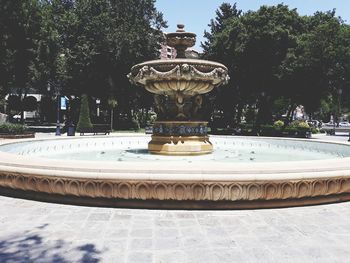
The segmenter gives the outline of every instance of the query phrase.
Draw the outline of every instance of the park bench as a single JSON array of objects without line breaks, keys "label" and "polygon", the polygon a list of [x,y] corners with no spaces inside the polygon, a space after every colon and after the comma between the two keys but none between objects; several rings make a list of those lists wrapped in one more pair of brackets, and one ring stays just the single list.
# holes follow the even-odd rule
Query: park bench
[{"label": "park bench", "polygon": [[92,133],[94,135],[103,134],[105,135],[110,134],[111,130],[109,125],[107,124],[94,124],[92,128],[90,128],[80,129],[80,135],[82,136],[88,133]]},{"label": "park bench", "polygon": [[326,126],[322,126],[322,128],[326,133],[328,135],[334,135],[338,132],[349,133],[349,140],[348,140],[350,143],[350,127],[342,127]]}]

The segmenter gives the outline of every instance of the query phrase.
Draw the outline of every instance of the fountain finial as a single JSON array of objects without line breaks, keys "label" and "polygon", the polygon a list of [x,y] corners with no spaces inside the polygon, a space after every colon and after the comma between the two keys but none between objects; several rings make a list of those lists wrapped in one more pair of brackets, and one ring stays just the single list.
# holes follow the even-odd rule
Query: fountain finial
[{"label": "fountain finial", "polygon": [[184,27],[186,26],[183,24],[177,24],[177,28],[178,28],[176,32],[185,32]]},{"label": "fountain finial", "polygon": [[176,58],[185,58],[185,53],[186,49],[195,45],[196,41],[196,34],[184,31],[185,24],[178,24],[177,27],[178,28],[176,32],[166,34],[166,42],[168,46],[176,48],[177,54]]}]

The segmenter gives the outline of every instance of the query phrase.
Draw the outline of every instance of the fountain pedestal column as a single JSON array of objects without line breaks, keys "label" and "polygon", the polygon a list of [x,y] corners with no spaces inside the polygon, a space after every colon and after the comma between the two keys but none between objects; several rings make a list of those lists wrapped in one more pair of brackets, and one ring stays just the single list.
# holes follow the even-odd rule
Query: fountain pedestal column
[{"label": "fountain pedestal column", "polygon": [[195,121],[159,121],[154,123],[152,139],[148,144],[148,148],[150,152],[155,154],[174,155],[194,155],[207,154],[213,152],[213,147],[211,143],[207,134],[207,122]]},{"label": "fountain pedestal column", "polygon": [[148,61],[134,66],[128,76],[131,82],[138,85],[144,86],[147,91],[155,94],[155,109],[158,116],[153,128],[153,135],[148,147],[149,151],[154,154],[175,155],[197,155],[210,153],[213,151],[213,147],[209,140],[207,133],[207,122],[197,120],[202,120],[199,113],[202,106],[203,100],[201,95],[209,92],[215,87],[225,84],[229,79],[227,68],[223,64],[202,60],[185,58],[185,52],[188,47],[192,47],[195,43],[196,35],[185,31],[183,25],[178,25],[178,30],[174,33],[170,33],[166,35],[166,42],[168,46],[173,47],[177,50],[177,59]]}]

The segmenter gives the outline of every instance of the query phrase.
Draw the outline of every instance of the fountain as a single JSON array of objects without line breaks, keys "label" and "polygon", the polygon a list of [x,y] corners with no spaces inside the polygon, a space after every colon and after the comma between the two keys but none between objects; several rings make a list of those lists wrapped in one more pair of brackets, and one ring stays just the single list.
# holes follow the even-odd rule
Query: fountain
[{"label": "fountain", "polygon": [[166,35],[166,44],[176,49],[177,55],[176,59],[166,60],[157,60],[145,62],[134,66],[128,76],[132,83],[144,86],[146,90],[154,94],[155,106],[158,118],[154,125],[152,139],[148,145],[148,151],[155,154],[174,155],[197,155],[210,153],[214,150],[207,134],[207,122],[203,121],[200,112],[203,101],[202,94],[210,92],[213,88],[223,84],[226,84],[229,78],[226,67],[222,64],[204,60],[186,59],[184,50],[195,45],[196,37],[194,33],[185,32],[184,25],[178,24],[178,30],[174,33],[170,33]]},{"label": "fountain", "polygon": [[128,136],[122,135],[45,139],[34,139],[11,142],[6,140],[0,141],[0,194],[40,200],[98,206],[195,209],[215,209],[283,207],[330,203],[350,200],[350,148],[348,143],[339,143],[300,139],[224,136],[212,136],[210,142],[207,133],[207,125],[200,114],[203,101],[201,95],[226,82],[228,78],[226,66],[208,61],[184,58],[185,49],[195,43],[195,34],[185,32],[182,25],[178,25],[178,32],[167,34],[167,44],[177,48],[178,59],[150,61],[134,66],[128,76],[133,83],[144,86],[149,91],[155,94],[155,103],[158,115],[152,138],[147,135]]}]

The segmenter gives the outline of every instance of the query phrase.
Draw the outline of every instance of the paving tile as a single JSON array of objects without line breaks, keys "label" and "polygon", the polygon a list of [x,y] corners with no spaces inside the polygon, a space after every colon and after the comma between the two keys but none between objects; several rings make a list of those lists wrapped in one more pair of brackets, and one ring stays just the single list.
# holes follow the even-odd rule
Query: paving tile
[{"label": "paving tile", "polygon": [[0,196],[0,262],[93,262],[97,260],[101,262],[210,262],[321,262],[349,262],[350,224],[350,202],[320,206],[279,209],[233,211],[183,211],[95,208],[43,203]]},{"label": "paving tile", "polygon": [[87,219],[90,221],[109,221],[111,217],[111,214],[109,213],[91,213]]},{"label": "paving tile", "polygon": [[161,238],[159,239],[154,239],[154,249],[157,250],[178,250],[182,247],[181,244],[180,240],[177,238]]},{"label": "paving tile", "polygon": [[149,238],[153,236],[153,230],[151,229],[145,228],[147,229],[142,228],[138,228],[136,229],[132,229],[130,233],[130,236],[133,237],[145,238]]},{"label": "paving tile", "polygon": [[157,228],[154,234],[155,238],[175,238],[180,236],[179,230],[175,228]]},{"label": "paving tile", "polygon": [[127,262],[130,263],[149,263],[153,262],[153,254],[149,252],[132,252],[128,254],[127,258]]},{"label": "paving tile", "polygon": [[155,257],[154,262],[157,263],[177,263],[181,262],[182,263],[187,262],[186,254],[182,251],[173,251],[169,252],[160,252],[155,254]]},{"label": "paving tile", "polygon": [[153,240],[151,239],[132,239],[130,241],[128,249],[132,251],[143,250],[151,250],[153,247]]},{"label": "paving tile", "polygon": [[214,253],[212,250],[208,249],[198,249],[196,250],[184,250],[187,260],[187,262],[194,263],[206,263],[219,262],[214,259]]}]

